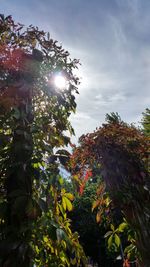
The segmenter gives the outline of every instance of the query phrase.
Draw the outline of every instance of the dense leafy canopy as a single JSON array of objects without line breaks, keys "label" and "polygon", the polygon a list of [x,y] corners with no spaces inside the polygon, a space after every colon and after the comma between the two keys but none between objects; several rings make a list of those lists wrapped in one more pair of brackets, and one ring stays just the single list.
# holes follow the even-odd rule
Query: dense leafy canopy
[{"label": "dense leafy canopy", "polygon": [[[148,266],[150,261],[148,254],[148,242],[150,236],[149,227],[150,196],[149,171],[148,165],[149,163],[149,139],[143,135],[141,131],[137,129],[132,125],[128,125],[122,121],[117,114],[112,114],[107,117],[107,122],[94,132],[83,136],[79,139],[80,145],[75,149],[71,158],[70,165],[72,169],[72,173],[76,175],[81,182],[80,188],[84,184],[85,174],[89,168],[97,162],[99,165],[99,172],[102,176],[106,184],[106,188],[109,193],[114,205],[118,207],[122,210],[127,221],[136,232],[136,244],[141,254],[142,259],[145,265],[143,266]],[[97,202],[101,206],[102,197]]]},{"label": "dense leafy canopy", "polygon": [[[67,217],[67,211],[72,209],[72,204],[73,196],[64,190],[59,172],[57,158],[54,153],[57,147],[61,147],[68,144],[69,138],[64,134],[67,130],[72,134],[73,130],[68,119],[71,113],[75,111],[76,106],[74,93],[77,92],[78,78],[74,76],[73,69],[77,67],[78,61],[69,59],[69,53],[51,39],[50,34],[46,33],[31,25],[27,28],[20,24],[14,22],[11,16],[5,18],[2,14],[0,17],[0,228],[1,232],[0,237],[0,266],[33,266],[34,263],[37,266],[70,266],[70,264],[79,264],[81,258],[85,259],[83,251],[78,241],[78,235],[71,232],[70,225],[70,221]],[[67,82],[65,90],[59,90],[54,83],[55,74],[60,74],[64,76]]]}]

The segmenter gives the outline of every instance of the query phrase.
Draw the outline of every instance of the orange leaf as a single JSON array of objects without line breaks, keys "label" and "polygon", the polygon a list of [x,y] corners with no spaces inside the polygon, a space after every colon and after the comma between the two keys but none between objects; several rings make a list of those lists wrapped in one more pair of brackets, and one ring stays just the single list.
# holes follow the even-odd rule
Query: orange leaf
[{"label": "orange leaf", "polygon": [[96,216],[96,220],[98,224],[101,220],[101,212],[98,212]]}]

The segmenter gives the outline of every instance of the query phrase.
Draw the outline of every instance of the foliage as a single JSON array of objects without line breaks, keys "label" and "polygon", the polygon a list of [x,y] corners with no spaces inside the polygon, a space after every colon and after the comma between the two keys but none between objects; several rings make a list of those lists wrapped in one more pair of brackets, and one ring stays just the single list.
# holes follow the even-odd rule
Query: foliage
[{"label": "foliage", "polygon": [[97,224],[96,219],[96,211],[92,211],[92,205],[96,198],[96,194],[97,186],[100,182],[100,180],[98,176],[97,178],[97,183],[96,181],[94,182],[89,180],[86,184],[83,193],[81,194],[76,195],[73,204],[74,207],[69,216],[72,220],[72,228],[79,233],[81,243],[87,256],[94,262],[98,263],[99,266],[110,266],[110,264],[114,261],[108,255],[105,243],[104,235],[106,232],[107,227],[105,223],[105,219],[100,225]]},{"label": "foliage", "polygon": [[106,222],[104,223],[109,224],[111,221],[111,212],[112,208],[111,203],[112,205],[111,200],[107,191],[106,190],[106,186],[104,182],[104,181],[101,180],[100,183],[97,184],[96,198],[92,205],[92,211],[96,209],[97,209],[96,219],[97,223],[99,223]]},{"label": "foliage", "polygon": [[111,114],[108,118],[108,122],[94,132],[80,137],[79,142],[79,146],[75,148],[72,156],[70,165],[73,170],[72,172],[77,175],[77,176],[80,181],[84,180],[84,176],[87,170],[96,162],[98,163],[100,167],[99,172],[102,176],[106,184],[106,189],[109,193],[111,199],[112,199],[114,206],[118,207],[122,210],[127,221],[132,229],[136,231],[136,245],[141,254],[142,260],[146,267],[149,266],[150,261],[148,252],[150,236],[149,226],[150,206],[150,190],[148,166],[149,160],[149,141],[147,137],[143,135],[141,131],[137,129],[132,125],[129,125],[121,121],[120,117],[118,118],[117,114]]},{"label": "foliage", "polygon": [[[72,203],[71,203],[74,198],[72,194],[65,191],[65,190],[62,186],[62,178],[58,176],[58,184],[61,182],[59,191],[57,190],[56,179],[55,180],[55,184],[51,185],[47,196],[49,200],[49,207],[46,211],[42,216],[37,219],[35,230],[33,224],[32,239],[33,237],[32,245],[34,249],[35,259],[34,263],[38,266],[69,266],[74,265],[78,266],[80,263],[81,254],[83,263],[86,262],[84,257],[84,253],[82,248],[78,241],[78,233],[76,232],[72,233],[71,228],[71,220],[67,216],[67,211],[72,211]],[[51,203],[50,199],[53,199],[53,202]],[[40,228],[40,232],[36,231]]]},{"label": "foliage", "polygon": [[109,123],[123,123],[123,121],[122,121],[120,116],[117,112],[115,113],[113,112],[109,114],[106,114],[106,121]]},{"label": "foliage", "polygon": [[[49,33],[46,33],[31,25],[26,30],[22,24],[14,22],[11,16],[5,17],[1,14],[0,19],[0,131],[0,231],[0,266],[33,266],[33,261],[38,266],[71,266],[70,259],[72,259],[72,264],[78,265],[84,253],[78,242],[78,236],[70,231],[70,222],[67,216],[67,211],[72,209],[71,201],[74,197],[69,193],[64,191],[61,187],[57,158],[63,158],[61,151],[59,157],[53,153],[55,149],[68,144],[70,138],[64,134],[67,130],[72,134],[73,130],[68,119],[71,113],[75,111],[76,106],[74,93],[77,93],[78,79],[73,73],[73,69],[77,68],[78,60],[71,60],[68,53],[51,38]],[[54,83],[54,78],[59,72],[66,78],[66,88],[59,90]]]},{"label": "foliage", "polygon": [[143,115],[142,121],[143,131],[146,136],[150,137],[150,110],[148,107],[145,111],[145,112],[142,113]]},{"label": "foliage", "polygon": [[140,256],[139,255],[135,242],[135,232],[131,230],[131,228],[128,224],[125,219],[124,219],[122,223],[119,224],[117,228],[112,224],[110,225],[110,229],[105,235],[106,240],[107,238],[107,242],[108,250],[112,252],[119,252],[124,263],[128,260],[128,264],[130,264],[130,262],[136,262],[136,258]]}]

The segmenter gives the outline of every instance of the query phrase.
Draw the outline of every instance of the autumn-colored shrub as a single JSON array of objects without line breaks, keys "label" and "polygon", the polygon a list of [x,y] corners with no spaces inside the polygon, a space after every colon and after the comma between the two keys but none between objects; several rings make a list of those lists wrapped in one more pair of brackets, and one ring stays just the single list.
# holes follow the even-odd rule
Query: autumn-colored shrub
[{"label": "autumn-colored shrub", "polygon": [[73,174],[76,174],[82,186],[82,181],[84,181],[84,175],[87,169],[90,168],[96,162],[101,166],[99,171],[103,178],[106,184],[106,187],[115,206],[118,206],[123,212],[126,219],[129,224],[136,232],[136,245],[141,254],[141,260],[145,267],[149,267],[150,261],[148,250],[150,246],[150,227],[149,229],[150,221],[149,222],[150,214],[150,194],[149,160],[149,139],[138,129],[131,125],[125,123],[117,116],[115,117],[113,113],[112,116],[107,116],[107,122],[94,132],[80,137],[79,142],[79,146],[75,148],[72,156],[70,165],[73,170]]}]

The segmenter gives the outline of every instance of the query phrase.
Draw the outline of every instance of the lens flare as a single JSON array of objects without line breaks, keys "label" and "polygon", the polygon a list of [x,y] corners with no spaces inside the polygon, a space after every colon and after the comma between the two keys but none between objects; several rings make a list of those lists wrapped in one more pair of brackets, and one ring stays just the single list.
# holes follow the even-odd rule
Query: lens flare
[{"label": "lens flare", "polygon": [[61,75],[57,75],[56,77],[55,75],[54,82],[55,86],[59,89],[64,89],[66,86],[66,81],[65,77],[64,77]]}]

